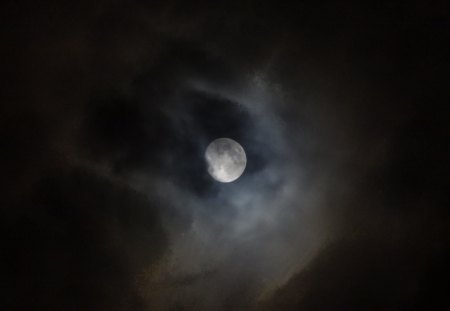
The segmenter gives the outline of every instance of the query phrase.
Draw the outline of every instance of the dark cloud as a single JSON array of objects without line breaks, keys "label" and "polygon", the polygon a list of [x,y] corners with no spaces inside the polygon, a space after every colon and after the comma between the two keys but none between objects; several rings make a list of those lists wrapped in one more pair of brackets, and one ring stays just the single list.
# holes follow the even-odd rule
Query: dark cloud
[{"label": "dark cloud", "polygon": [[71,172],[56,172],[38,181],[31,197],[26,200],[25,206],[21,206],[20,214],[15,217],[2,218],[2,242],[4,249],[3,274],[9,282],[3,289],[3,302],[7,309],[20,310],[28,308],[39,309],[89,309],[106,308],[114,310],[139,309],[142,303],[136,292],[133,274],[144,266],[158,259],[167,245],[165,233],[161,225],[157,208],[159,204],[138,193],[82,170],[75,170]]}]

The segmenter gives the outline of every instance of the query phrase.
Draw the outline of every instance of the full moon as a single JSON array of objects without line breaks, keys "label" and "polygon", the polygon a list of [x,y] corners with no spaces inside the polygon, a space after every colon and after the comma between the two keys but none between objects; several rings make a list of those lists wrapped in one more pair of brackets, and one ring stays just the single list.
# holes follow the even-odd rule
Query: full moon
[{"label": "full moon", "polygon": [[208,167],[208,173],[216,180],[223,183],[228,183],[236,180],[241,176],[245,169],[247,160],[245,152],[242,146],[237,142],[229,138],[218,138],[211,142],[208,146],[205,152],[205,157]]}]

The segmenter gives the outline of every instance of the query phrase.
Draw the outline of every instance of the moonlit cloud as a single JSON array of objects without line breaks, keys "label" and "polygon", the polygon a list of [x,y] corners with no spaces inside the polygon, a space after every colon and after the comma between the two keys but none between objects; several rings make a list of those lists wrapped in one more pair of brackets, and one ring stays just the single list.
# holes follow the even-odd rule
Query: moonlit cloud
[{"label": "moonlit cloud", "polygon": [[[439,1],[410,3],[369,4],[360,2],[321,5],[298,2],[289,5],[271,1],[209,1],[191,2],[117,1],[78,2],[71,4],[5,4],[5,100],[0,114],[2,127],[0,162],[4,179],[0,225],[3,292],[2,301],[8,310],[135,310],[184,311],[365,310],[447,310],[449,269],[448,148],[448,12]],[[208,173],[203,153],[210,142],[219,137],[232,137],[244,147],[248,162],[243,176],[231,183],[217,183]]]}]

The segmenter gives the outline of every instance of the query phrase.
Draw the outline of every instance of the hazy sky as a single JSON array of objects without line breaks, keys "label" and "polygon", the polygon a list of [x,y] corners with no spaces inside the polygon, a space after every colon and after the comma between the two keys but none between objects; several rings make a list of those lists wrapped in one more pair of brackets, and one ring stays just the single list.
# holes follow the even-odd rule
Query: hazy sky
[{"label": "hazy sky", "polygon": [[[255,310],[444,310],[450,307],[448,298],[450,271],[449,132],[450,8],[446,1],[391,1],[385,4],[340,3],[311,5],[301,1],[294,5],[265,1],[98,1],[7,3],[2,12],[4,95],[0,112],[2,140],[1,159],[3,182],[0,221],[2,302],[6,310],[189,310],[204,311]],[[247,169],[235,183],[219,183],[208,175],[203,153],[211,140],[229,136],[243,146],[247,156]]]}]

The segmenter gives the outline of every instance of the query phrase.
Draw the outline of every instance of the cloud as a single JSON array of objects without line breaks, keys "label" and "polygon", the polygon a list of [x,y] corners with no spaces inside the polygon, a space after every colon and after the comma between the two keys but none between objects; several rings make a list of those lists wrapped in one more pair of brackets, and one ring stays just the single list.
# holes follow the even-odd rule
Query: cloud
[{"label": "cloud", "polygon": [[2,239],[5,251],[4,258],[7,269],[3,271],[9,283],[4,300],[6,306],[13,308],[33,308],[37,306],[51,309],[82,308],[88,309],[105,308],[116,310],[123,310],[140,307],[142,303],[134,287],[133,274],[142,269],[143,265],[158,260],[167,245],[166,236],[160,222],[157,203],[125,187],[114,184],[84,170],[75,170],[67,172],[54,172],[38,181],[31,197],[26,199],[26,205],[17,211],[18,215],[2,219]]},{"label": "cloud", "polygon": [[[9,52],[7,105],[2,117],[4,144],[1,162],[6,178],[1,223],[7,284],[4,301],[11,306],[56,309],[173,310],[332,309],[420,308],[434,302],[444,305],[448,238],[447,177],[447,71],[446,17],[429,6],[402,6],[395,1],[388,6],[346,5],[312,6],[302,2],[288,7],[269,2],[205,3],[195,7],[175,0],[162,4],[118,1],[113,3],[58,5],[23,12],[12,6],[10,37],[19,39]],[[245,148],[249,162],[244,175],[232,184],[218,184],[208,176],[202,154],[210,141],[219,137],[233,137]]]}]

